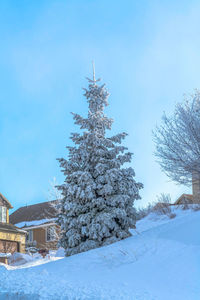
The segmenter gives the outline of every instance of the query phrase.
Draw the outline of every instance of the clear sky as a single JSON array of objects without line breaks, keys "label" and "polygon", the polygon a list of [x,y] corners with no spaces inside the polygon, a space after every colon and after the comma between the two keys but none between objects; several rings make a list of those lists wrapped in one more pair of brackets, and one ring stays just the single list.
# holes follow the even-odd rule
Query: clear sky
[{"label": "clear sky", "polygon": [[49,182],[55,176],[60,184],[64,181],[56,158],[66,156],[65,146],[69,144],[70,132],[76,131],[70,111],[87,114],[87,105],[81,88],[87,86],[86,76],[91,76],[92,71],[91,60],[95,61],[97,77],[101,77],[106,84],[111,94],[109,99],[110,105],[107,111],[108,116],[114,118],[113,132],[126,131],[129,135],[125,143],[134,154],[132,165],[136,172],[136,180],[144,183],[141,200],[137,205],[142,205],[154,200],[156,196],[162,192],[171,194],[174,201],[182,192],[191,191],[184,187],[175,185],[162,173],[153,155],[154,147],[152,140],[152,130],[160,121],[163,111],[169,114],[173,111],[175,103],[181,101],[184,93],[190,93],[195,88],[200,88],[200,1],[170,1],[96,0],[70,0],[61,1],[41,0],[17,1],[1,0],[0,5],[0,130],[0,191],[8,198],[15,208],[28,204],[46,201]]}]

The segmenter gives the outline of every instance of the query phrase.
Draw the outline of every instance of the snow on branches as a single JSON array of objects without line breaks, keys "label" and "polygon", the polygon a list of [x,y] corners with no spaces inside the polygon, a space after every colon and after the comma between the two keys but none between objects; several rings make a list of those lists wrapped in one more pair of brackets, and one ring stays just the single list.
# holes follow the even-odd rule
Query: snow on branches
[{"label": "snow on branches", "polygon": [[62,192],[62,198],[58,218],[58,223],[61,227],[61,231],[60,246],[64,247],[67,256],[112,243],[130,236],[129,229],[135,226],[136,213],[133,205],[135,200],[140,198],[139,191],[142,187],[142,183],[137,183],[134,179],[135,173],[131,167],[127,168],[123,167],[124,164],[131,161],[132,153],[128,152],[126,147],[119,145],[126,136],[126,133],[121,133],[109,138],[105,136],[106,130],[110,130],[113,120],[107,117],[104,113],[104,107],[108,105],[108,93],[104,85],[97,85],[98,80],[89,80],[89,88],[83,90],[89,106],[87,119],[77,114],[73,114],[74,121],[83,130],[82,134],[76,133],[71,133],[71,138],[75,145],[72,147],[67,147],[69,152],[68,159],[58,159],[63,172],[66,178],[64,183],[57,188]]}]

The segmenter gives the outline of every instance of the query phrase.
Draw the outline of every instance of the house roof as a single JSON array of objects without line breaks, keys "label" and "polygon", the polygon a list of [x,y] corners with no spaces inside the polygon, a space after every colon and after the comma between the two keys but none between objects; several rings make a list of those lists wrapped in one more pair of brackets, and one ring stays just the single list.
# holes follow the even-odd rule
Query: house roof
[{"label": "house roof", "polygon": [[24,234],[27,232],[23,230],[22,230],[15,226],[11,224],[5,223],[0,222],[0,231],[7,232],[19,233]]},{"label": "house roof", "polygon": [[174,205],[182,204],[184,204],[180,202],[183,200],[187,200],[189,204],[190,203],[193,203],[193,195],[191,194],[182,194],[174,203]]},{"label": "house roof", "polygon": [[51,218],[53,219],[45,219],[29,221],[19,222],[21,223],[17,223],[14,225],[20,228],[24,228],[26,231],[29,227],[29,229],[34,228],[45,227],[50,225],[55,224],[55,218]]},{"label": "house roof", "polygon": [[5,204],[6,206],[11,209],[12,208],[13,208],[11,204],[4,195],[0,193],[0,202],[6,203]]},{"label": "house roof", "polygon": [[22,207],[18,209],[10,215],[10,223],[15,224],[21,223],[24,222],[30,222],[30,221],[51,219],[55,218],[57,214],[55,206],[56,202],[57,201],[47,201],[49,202],[45,202],[27,206]]}]

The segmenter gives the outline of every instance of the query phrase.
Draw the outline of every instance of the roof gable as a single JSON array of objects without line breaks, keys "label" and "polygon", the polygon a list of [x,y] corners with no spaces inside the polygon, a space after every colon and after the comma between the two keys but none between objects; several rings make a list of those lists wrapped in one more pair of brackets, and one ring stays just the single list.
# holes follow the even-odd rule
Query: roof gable
[{"label": "roof gable", "polygon": [[175,201],[174,205],[184,204],[186,203],[190,204],[188,203],[193,203],[193,195],[189,194],[183,194]]},{"label": "roof gable", "polygon": [[4,195],[0,193],[0,206],[5,206],[10,209],[13,208],[11,204]]}]

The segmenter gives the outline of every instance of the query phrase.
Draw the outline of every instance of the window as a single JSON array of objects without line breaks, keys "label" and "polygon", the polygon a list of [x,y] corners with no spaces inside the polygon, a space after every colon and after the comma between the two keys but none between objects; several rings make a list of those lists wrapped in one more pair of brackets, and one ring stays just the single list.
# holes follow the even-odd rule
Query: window
[{"label": "window", "polygon": [[33,230],[27,230],[26,241],[29,242],[33,242]]},{"label": "window", "polygon": [[7,208],[2,206],[0,206],[0,222],[5,223],[6,223],[7,219]]},{"label": "window", "polygon": [[55,241],[56,239],[56,231],[55,226],[50,226],[52,227],[47,227],[46,234],[46,239],[47,243],[49,241]]}]

